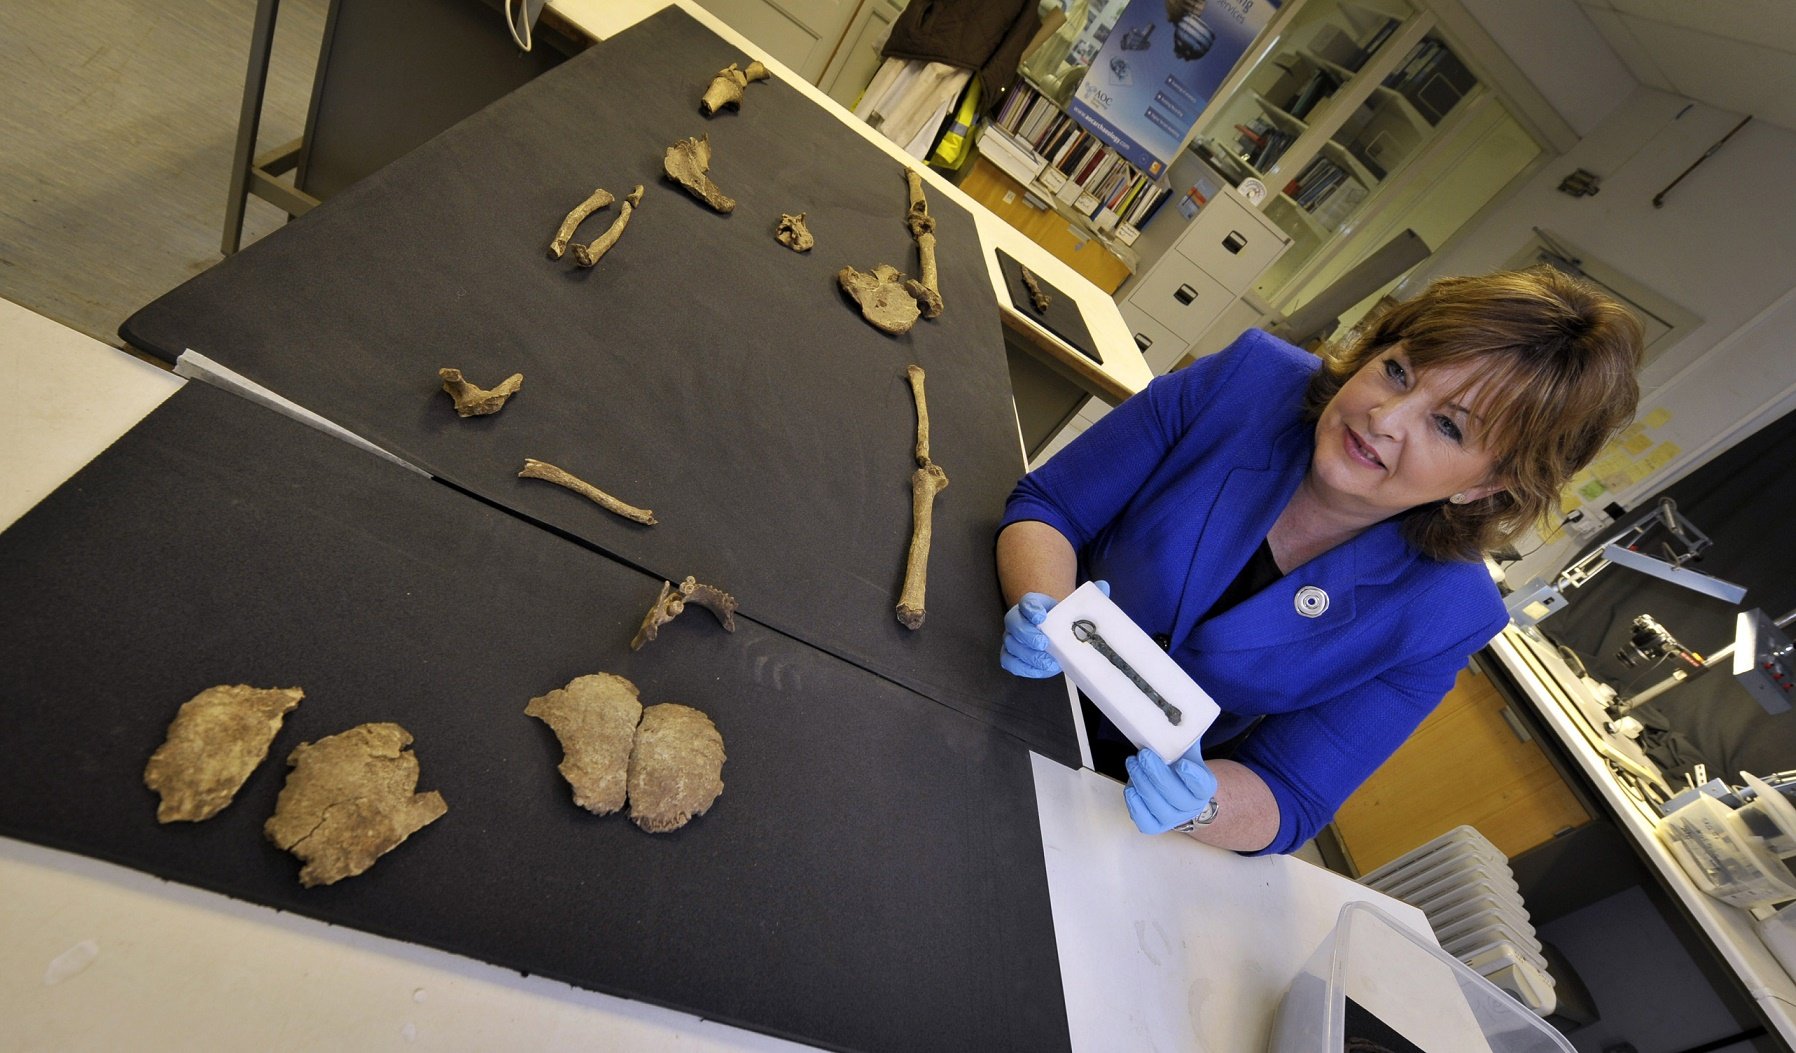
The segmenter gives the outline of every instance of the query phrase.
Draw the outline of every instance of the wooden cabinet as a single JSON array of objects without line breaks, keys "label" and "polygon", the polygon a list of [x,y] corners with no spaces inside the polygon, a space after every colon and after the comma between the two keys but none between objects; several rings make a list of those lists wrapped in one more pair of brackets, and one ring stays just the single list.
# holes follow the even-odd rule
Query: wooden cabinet
[{"label": "wooden cabinet", "polygon": [[1293,243],[1283,230],[1233,189],[1225,188],[1212,197],[1157,262],[1130,282],[1119,306],[1145,359],[1156,373],[1164,373],[1178,363],[1198,339]]},{"label": "wooden cabinet", "polygon": [[1355,867],[1363,874],[1460,825],[1472,825],[1506,855],[1511,857],[1550,840],[1560,831],[1587,823],[1591,816],[1549,762],[1539,743],[1521,738],[1506,711],[1507,702],[1488,678],[1470,669],[1462,672],[1454,688],[1411,737],[1339,810],[1334,825]]}]

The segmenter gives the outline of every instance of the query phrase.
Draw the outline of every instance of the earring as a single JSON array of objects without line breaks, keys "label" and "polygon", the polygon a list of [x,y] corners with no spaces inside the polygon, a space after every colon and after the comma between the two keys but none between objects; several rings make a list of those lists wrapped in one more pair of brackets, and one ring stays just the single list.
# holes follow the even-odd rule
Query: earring
[{"label": "earring", "polygon": [[1468,501],[1468,496],[1463,492],[1459,492],[1452,495],[1449,499],[1450,503],[1457,505],[1465,505]]}]

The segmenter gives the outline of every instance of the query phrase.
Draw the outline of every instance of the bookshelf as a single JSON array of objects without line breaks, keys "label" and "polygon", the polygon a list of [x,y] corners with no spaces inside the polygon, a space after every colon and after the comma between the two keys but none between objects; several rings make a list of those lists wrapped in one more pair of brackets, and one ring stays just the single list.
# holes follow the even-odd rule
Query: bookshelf
[{"label": "bookshelf", "polygon": [[1433,15],[1402,0],[1294,0],[1246,66],[1234,72],[1200,118],[1189,149],[1231,184],[1255,177],[1268,188],[1260,210],[1292,238],[1292,246],[1258,281],[1255,294],[1283,310],[1311,273],[1353,236],[1357,223],[1408,165],[1439,139],[1444,121],[1483,88],[1438,30]]},{"label": "bookshelf", "polygon": [[1131,273],[1141,264],[1132,246],[1171,194],[1168,183],[1140,171],[1071,118],[1048,94],[1021,77],[996,112],[982,125],[978,140],[981,156],[1024,187],[1035,206],[1058,213],[1121,260]]}]

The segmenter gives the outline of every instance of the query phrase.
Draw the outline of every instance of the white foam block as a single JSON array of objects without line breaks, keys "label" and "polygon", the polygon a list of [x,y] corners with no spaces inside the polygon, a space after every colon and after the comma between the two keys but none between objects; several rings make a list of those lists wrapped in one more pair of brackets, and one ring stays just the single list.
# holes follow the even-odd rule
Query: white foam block
[{"label": "white foam block", "polygon": [[[1093,583],[1086,583],[1054,607],[1040,626],[1048,638],[1048,649],[1075,684],[1139,748],[1151,748],[1169,764],[1188,752],[1219,714],[1219,707],[1187,673]],[[1097,635],[1164,699],[1178,709],[1180,718],[1176,726],[1129,677],[1096,647],[1077,638],[1073,626],[1078,621],[1090,622]]]}]

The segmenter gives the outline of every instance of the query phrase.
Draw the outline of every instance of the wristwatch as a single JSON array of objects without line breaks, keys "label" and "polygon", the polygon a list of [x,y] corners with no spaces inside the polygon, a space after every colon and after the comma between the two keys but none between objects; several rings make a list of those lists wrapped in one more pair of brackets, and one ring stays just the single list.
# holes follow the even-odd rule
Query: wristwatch
[{"label": "wristwatch", "polygon": [[1199,826],[1206,826],[1212,823],[1218,814],[1219,806],[1217,799],[1213,797],[1206,806],[1198,815],[1174,828],[1175,831],[1188,834],[1194,832]]}]

